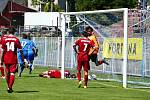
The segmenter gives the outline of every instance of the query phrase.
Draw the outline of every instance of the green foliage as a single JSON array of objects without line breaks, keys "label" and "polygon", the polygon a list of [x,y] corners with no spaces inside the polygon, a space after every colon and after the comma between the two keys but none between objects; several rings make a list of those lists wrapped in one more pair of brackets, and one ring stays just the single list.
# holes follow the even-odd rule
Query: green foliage
[{"label": "green foliage", "polygon": [[137,5],[138,1],[136,0],[76,0],[76,3],[77,11],[88,11],[92,10],[90,11],[95,10],[100,10],[107,9],[122,8],[135,8]]},{"label": "green foliage", "polygon": [[33,5],[35,7],[37,5],[39,5],[39,0],[32,0],[32,4],[30,5]]},{"label": "green foliage", "polygon": [[44,11],[47,12],[49,11],[49,7],[50,3],[48,3],[50,2],[46,3],[44,7]]},{"label": "green foliage", "polygon": [[149,6],[150,4],[150,0],[147,0],[148,4]]},{"label": "green foliage", "polygon": [[[68,2],[68,10],[69,12],[80,11],[87,11],[98,10],[107,9],[122,8],[133,8],[137,7],[138,1],[139,0],[67,0]],[[59,5],[54,5],[54,11],[62,11],[62,10]],[[34,5],[34,6],[39,4],[39,1],[44,1],[42,0],[32,0],[32,5]],[[46,6],[45,10],[46,8],[46,11],[48,11]],[[149,3],[150,1],[150,0],[148,1]],[[50,0],[49,3],[51,2]],[[50,8],[50,3],[49,6]]]},{"label": "green foliage", "polygon": [[75,12],[76,11],[75,4],[76,4],[75,0],[67,0],[68,2],[68,11],[71,12]]},{"label": "green foliage", "polygon": [[53,8],[55,12],[59,12],[64,11],[64,9],[63,11],[59,5],[54,5]]},{"label": "green foliage", "polygon": [[[41,1],[44,2],[45,2],[44,5],[44,10],[45,12],[49,12],[51,8],[51,1],[49,0],[47,3],[47,0],[32,0],[32,5],[34,6],[39,5]],[[53,10],[54,12],[58,12],[62,11],[62,10],[59,5],[54,5],[54,2],[53,5]]]}]

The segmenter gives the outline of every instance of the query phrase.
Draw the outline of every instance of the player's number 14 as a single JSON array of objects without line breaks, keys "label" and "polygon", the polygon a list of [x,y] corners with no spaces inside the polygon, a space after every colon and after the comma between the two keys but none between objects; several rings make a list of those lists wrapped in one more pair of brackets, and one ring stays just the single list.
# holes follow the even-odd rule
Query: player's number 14
[{"label": "player's number 14", "polygon": [[11,51],[9,50],[14,51],[14,42],[8,42],[6,43],[7,47],[7,51]]}]

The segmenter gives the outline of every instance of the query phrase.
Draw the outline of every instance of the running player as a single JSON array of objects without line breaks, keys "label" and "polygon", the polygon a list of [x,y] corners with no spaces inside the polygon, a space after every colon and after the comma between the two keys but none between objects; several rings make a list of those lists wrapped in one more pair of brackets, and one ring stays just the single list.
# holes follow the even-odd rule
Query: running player
[{"label": "running player", "polygon": [[38,50],[36,45],[33,41],[33,39],[32,41],[29,33],[28,36],[29,42],[28,55],[28,59],[27,57],[28,60],[30,69],[29,74],[31,74],[33,69],[33,63],[34,59],[38,54]]},{"label": "running player", "polygon": [[[24,56],[24,58],[27,60],[25,62],[28,63],[27,61],[28,57],[28,50],[30,43],[30,41],[28,39],[28,35],[25,33],[22,34],[22,39],[20,40],[22,48],[22,49]],[[24,60],[23,62],[20,51],[18,49],[18,59],[20,66],[20,71],[18,76],[21,77],[21,75],[25,67],[24,65]]]}]

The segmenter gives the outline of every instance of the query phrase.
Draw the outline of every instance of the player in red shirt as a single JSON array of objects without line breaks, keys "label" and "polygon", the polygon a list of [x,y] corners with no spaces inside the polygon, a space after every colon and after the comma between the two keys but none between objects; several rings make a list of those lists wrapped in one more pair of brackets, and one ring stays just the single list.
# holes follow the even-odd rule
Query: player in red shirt
[{"label": "player in red shirt", "polygon": [[9,36],[8,34],[6,38],[3,38],[2,43],[2,49],[3,49],[1,61],[1,65],[5,64],[6,72],[6,79],[8,88],[7,92],[8,90],[8,93],[12,93],[13,91],[12,87],[13,87],[15,77],[15,73],[17,69],[17,62],[18,64],[17,57],[17,49],[20,49],[21,54],[22,56],[22,60],[24,60],[24,57],[22,52],[21,48],[22,49],[19,39],[14,36],[14,32],[13,28],[10,28],[9,31]]},{"label": "player in red shirt", "polygon": [[[2,39],[6,37],[7,31],[8,30],[3,30],[2,33],[0,41],[0,58],[2,55],[2,48],[1,50]],[[1,79],[2,77],[4,80],[5,76],[4,71],[4,67],[2,66],[0,66],[1,75]]]},{"label": "player in red shirt", "polygon": [[51,78],[61,78],[61,72],[58,70],[49,70],[48,72],[48,76]]},{"label": "player in red shirt", "polygon": [[[56,69],[51,69],[47,71],[45,71],[39,74],[40,77],[49,78],[61,78],[61,71]],[[64,73],[65,77],[68,78],[70,77],[70,71],[69,70],[65,70]]]},{"label": "player in red shirt", "polygon": [[[94,52],[95,48],[95,46],[93,41],[92,41],[88,38],[88,34],[89,33],[85,32],[81,35],[85,36],[81,38],[74,42],[76,43],[73,45],[74,50],[77,54],[77,72],[78,70],[77,75],[77,77],[79,82],[79,86],[78,87],[80,88],[82,84],[81,77],[81,71],[83,65],[84,73],[84,88],[87,88],[88,78],[88,68],[90,67],[89,62],[89,51],[92,46]],[[76,46],[78,46],[78,50],[77,51]]]}]

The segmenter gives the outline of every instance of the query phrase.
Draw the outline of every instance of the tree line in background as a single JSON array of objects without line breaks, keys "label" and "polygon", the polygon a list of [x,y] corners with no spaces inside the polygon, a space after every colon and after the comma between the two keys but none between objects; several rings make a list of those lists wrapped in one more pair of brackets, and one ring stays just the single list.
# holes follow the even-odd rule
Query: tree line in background
[{"label": "tree line in background", "polygon": [[[100,10],[108,9],[123,8],[129,8],[129,9],[133,8],[137,8],[138,6],[138,0],[67,0],[68,4],[68,10],[69,12],[74,11],[85,11]],[[65,9],[63,9],[58,5],[54,5],[54,0],[32,0],[32,4],[35,5],[39,5],[39,4],[41,1],[44,5],[44,11],[49,12],[51,8],[52,4],[53,6],[53,11],[65,11]],[[150,0],[147,0],[149,4],[150,4]],[[65,3],[65,0],[64,1]]]},{"label": "tree line in background", "polygon": [[108,9],[123,8],[135,8],[137,6],[138,2],[138,0],[76,0],[76,6],[78,11],[84,11],[88,10],[86,11],[91,10],[101,10]]}]

